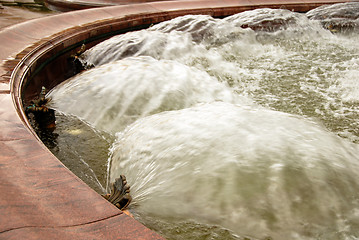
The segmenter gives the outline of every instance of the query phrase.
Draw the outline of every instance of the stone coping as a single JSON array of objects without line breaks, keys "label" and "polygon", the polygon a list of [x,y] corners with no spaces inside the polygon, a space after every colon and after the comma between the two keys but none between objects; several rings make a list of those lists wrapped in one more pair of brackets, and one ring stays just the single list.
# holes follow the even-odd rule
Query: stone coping
[{"label": "stone coping", "polygon": [[[58,78],[60,72],[46,70],[46,65],[57,64],[55,60],[76,51],[81,42],[91,39],[101,40],[108,37],[106,34],[145,26],[186,14],[207,14],[220,17],[251,9],[265,7],[290,9],[295,11],[304,12],[323,4],[330,4],[348,1],[320,0],[195,0],[191,1],[167,1],[98,8],[65,13],[33,20],[6,28],[0,31],[0,177],[0,239],[164,239],[148,229],[110,204],[85,184],[62,164],[44,145],[38,138],[27,121],[23,109],[24,92],[39,92],[41,85],[54,85],[64,79]],[[43,77],[33,78],[42,68]]]},{"label": "stone coping", "polygon": [[45,0],[44,2],[47,7],[52,10],[59,11],[64,11],[62,12],[91,8],[109,6],[122,5],[135,4],[152,2],[165,1],[177,1],[175,0]]}]

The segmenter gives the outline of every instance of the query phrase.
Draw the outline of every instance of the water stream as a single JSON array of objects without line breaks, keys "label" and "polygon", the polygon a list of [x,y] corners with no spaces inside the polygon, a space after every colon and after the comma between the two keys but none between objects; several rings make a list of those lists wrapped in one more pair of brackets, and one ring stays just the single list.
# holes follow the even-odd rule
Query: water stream
[{"label": "water stream", "polygon": [[[138,220],[171,239],[359,239],[359,147],[358,115],[359,111],[359,45],[356,19],[335,15],[327,12],[359,8],[357,3],[336,5],[336,10],[324,8],[303,14],[281,9],[259,9],[241,13],[222,19],[216,19],[205,15],[181,17],[155,25],[147,29],[116,36],[86,51],[81,57],[82,62],[88,69],[56,87],[47,95],[52,99],[49,106],[57,111],[58,122],[56,143],[52,150],[68,157],[64,143],[78,150],[84,142],[87,146],[77,154],[81,167],[73,163],[89,184],[100,192],[120,174],[124,174],[129,182],[133,199],[130,209]],[[324,13],[332,18],[318,17]]]}]

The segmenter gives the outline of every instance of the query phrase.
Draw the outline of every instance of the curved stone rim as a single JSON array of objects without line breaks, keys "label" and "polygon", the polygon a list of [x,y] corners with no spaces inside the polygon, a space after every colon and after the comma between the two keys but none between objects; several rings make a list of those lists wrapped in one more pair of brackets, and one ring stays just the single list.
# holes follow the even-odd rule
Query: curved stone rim
[{"label": "curved stone rim", "polygon": [[[40,141],[34,132],[25,116],[23,109],[24,90],[32,80],[31,76],[59,53],[63,55],[70,54],[79,44],[87,39],[97,39],[105,38],[109,32],[115,32],[145,26],[187,14],[207,14],[216,17],[228,16],[242,11],[265,7],[274,8],[284,8],[300,12],[304,12],[321,5],[351,1],[311,0],[289,0],[285,1],[275,0],[195,0],[189,1],[154,2],[141,4],[98,8],[66,13],[33,20],[4,29],[0,33],[0,61],[0,124],[1,128],[0,139],[0,174],[1,178],[0,191],[2,196],[0,200],[1,215],[8,218],[0,218],[0,237],[18,239],[25,235],[29,238],[46,238],[60,234],[65,239],[99,237],[110,239],[117,238],[135,238],[139,236],[144,239],[162,239],[159,235],[149,230],[131,218],[123,214],[86,185],[64,166]],[[34,85],[41,86],[45,79]]]}]

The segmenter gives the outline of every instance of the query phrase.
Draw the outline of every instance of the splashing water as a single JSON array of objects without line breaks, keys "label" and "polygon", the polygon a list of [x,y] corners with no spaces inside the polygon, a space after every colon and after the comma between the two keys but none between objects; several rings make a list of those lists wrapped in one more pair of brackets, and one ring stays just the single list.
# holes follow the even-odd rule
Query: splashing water
[{"label": "splashing water", "polygon": [[345,3],[331,5],[324,5],[310,11],[305,14],[310,19],[319,20],[324,27],[333,31],[339,31],[343,33],[350,34],[354,31],[354,32],[358,32],[359,28],[359,4],[356,2],[349,2]]},{"label": "splashing water", "polygon": [[[96,69],[85,72],[70,79],[51,91],[47,96],[52,99],[49,106],[58,110],[75,115],[87,121],[99,129],[114,133],[121,130],[137,119],[142,117],[164,111],[176,110],[192,106],[198,103],[218,101],[223,101],[237,103],[242,99],[233,93],[231,89],[215,80],[205,72],[168,60],[156,60],[150,57],[129,58],[104,65]],[[88,99],[92,99],[90,107]],[[250,100],[243,99],[244,103]]]},{"label": "splashing water", "polygon": [[356,174],[359,170],[358,147],[344,141],[313,123],[279,112],[224,103],[214,103],[177,111],[166,112],[141,119],[119,134],[114,145],[110,172],[111,182],[121,174],[125,174],[132,185],[134,201],[140,211],[165,218],[194,219],[223,226],[239,234],[243,234],[259,238],[270,236],[276,239],[302,239],[327,236],[334,237],[348,232],[358,227],[359,194],[356,190],[359,186],[359,180]]},{"label": "splashing water", "polygon": [[[241,13],[222,19],[215,19],[209,16],[185,16],[153,26],[148,29],[116,36],[86,51],[81,57],[83,64],[94,68],[79,75],[56,87],[49,95],[52,99],[50,107],[67,114],[75,115],[97,129],[106,131],[116,138],[109,152],[110,156],[108,167],[110,182],[121,174],[126,174],[134,200],[132,206],[140,220],[164,232],[183,227],[194,232],[213,231],[232,240],[244,236],[254,239],[357,239],[359,235],[359,180],[356,174],[359,170],[358,145],[359,88],[357,83],[359,56],[358,32],[339,34],[331,29],[326,29],[326,23],[320,20],[320,9],[304,15],[281,9],[260,9]],[[169,237],[175,239],[188,239],[187,233],[181,234]],[[194,233],[191,239],[206,239],[203,235],[199,237]],[[210,226],[219,226],[220,230],[216,230]]]},{"label": "splashing water", "polygon": [[[323,28],[319,22],[310,20],[305,15],[279,9],[260,9],[252,11],[245,12],[223,19],[214,19],[208,16],[187,16],[153,26],[149,29],[118,36],[102,43],[85,53],[82,60],[86,64],[97,65],[121,59],[128,56],[150,56],[156,59],[169,59],[205,71],[220,81],[225,82],[241,95],[252,99],[259,104],[277,110],[310,117],[320,119],[326,127],[344,137],[348,137],[353,141],[358,141],[358,111],[357,103],[359,95],[356,78],[358,72],[359,56],[357,34],[350,36],[334,35],[329,31]],[[253,31],[248,27],[252,27],[258,31]]]}]

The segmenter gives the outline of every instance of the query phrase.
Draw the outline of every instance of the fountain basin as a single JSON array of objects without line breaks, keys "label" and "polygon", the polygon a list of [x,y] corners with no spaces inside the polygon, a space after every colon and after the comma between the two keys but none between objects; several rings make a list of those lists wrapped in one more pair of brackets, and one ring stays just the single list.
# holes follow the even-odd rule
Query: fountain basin
[{"label": "fountain basin", "polygon": [[23,111],[24,103],[38,94],[43,86],[51,88],[73,74],[69,59],[83,44],[89,47],[116,34],[136,29],[144,28],[152,24],[187,14],[206,14],[218,17],[228,16],[242,11],[265,7],[284,8],[300,12],[304,12],[326,3],[331,4],[346,1],[229,1],[194,1],[158,2],[134,5],[107,7],[67,13],[30,21],[0,31],[1,48],[0,55],[0,122],[1,126],[0,141],[0,150],[1,196],[0,203],[2,216],[0,235],[6,239],[18,239],[24,236],[35,239],[61,236],[61,239],[92,238],[104,239],[125,238],[161,239],[161,237],[146,228],[114,207],[86,185],[63,165],[42,143],[32,129]]}]

